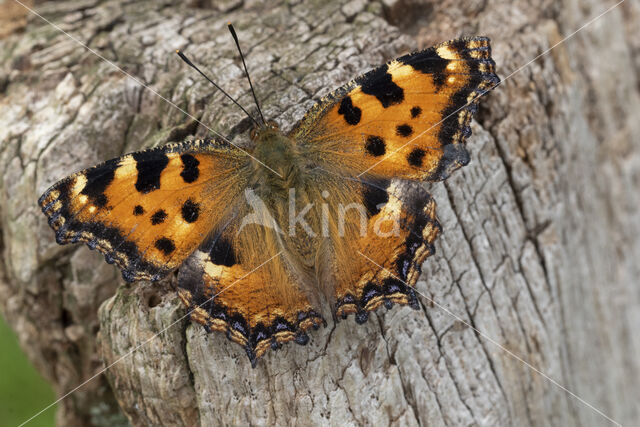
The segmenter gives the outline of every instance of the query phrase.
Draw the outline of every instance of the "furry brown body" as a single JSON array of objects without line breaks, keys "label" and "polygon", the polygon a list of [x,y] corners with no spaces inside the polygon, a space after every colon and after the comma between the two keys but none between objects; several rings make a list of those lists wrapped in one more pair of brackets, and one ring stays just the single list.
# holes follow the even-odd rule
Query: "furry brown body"
[{"label": "furry brown body", "polygon": [[[250,160],[254,174],[251,180],[251,187],[267,208],[264,219],[265,224],[273,219],[280,232],[271,230],[260,236],[251,233],[265,233],[254,228],[237,240],[238,245],[252,244],[247,240],[260,241],[265,238],[271,242],[268,246],[281,250],[286,263],[280,267],[275,266],[273,274],[287,273],[295,276],[297,285],[317,309],[330,316],[333,308],[331,302],[335,300],[335,269],[343,271],[349,267],[347,252],[351,242],[355,242],[362,211],[355,209],[359,196],[353,189],[354,184],[345,177],[340,180],[313,164],[314,152],[307,147],[301,147],[274,126],[270,125],[256,131],[254,138],[255,148],[251,154],[255,157]],[[292,295],[287,287],[278,290],[285,300]],[[342,215],[340,206],[350,205],[351,209]],[[287,283],[287,280],[275,280],[274,283]]]}]

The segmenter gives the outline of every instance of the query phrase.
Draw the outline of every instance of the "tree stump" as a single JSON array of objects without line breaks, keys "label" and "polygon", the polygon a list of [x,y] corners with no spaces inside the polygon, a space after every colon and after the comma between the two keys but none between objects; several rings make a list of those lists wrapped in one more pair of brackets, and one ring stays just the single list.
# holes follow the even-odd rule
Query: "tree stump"
[{"label": "tree stump", "polygon": [[[36,16],[12,8],[11,27],[0,35],[0,309],[33,362],[61,396],[108,365],[108,370],[59,403],[59,425],[187,425],[240,424],[551,425],[606,425],[607,419],[504,351],[512,352],[622,425],[639,419],[640,328],[640,95],[640,6],[628,1],[520,71],[521,67],[614,3],[593,0],[529,1],[416,0],[284,2],[230,1],[142,2],[84,0],[35,4],[37,12],[148,86],[143,87]],[[172,289],[173,277],[159,283],[124,284],[115,268],[84,246],[58,246],[35,201],[51,183],[70,173],[124,153],[169,142],[209,135],[208,129],[159,97],[158,93],[208,126],[242,144],[250,123],[240,112],[172,53],[180,48],[244,105],[252,102],[234,45],[225,25],[230,20],[237,28],[265,114],[287,131],[318,98],[360,73],[407,52],[463,35],[489,35],[502,85],[483,99],[468,144],[472,162],[445,182],[426,186],[436,200],[443,230],[434,255],[426,260],[417,290],[425,295],[420,312],[405,308],[381,309],[362,327],[351,318],[312,333],[309,346],[288,345],[268,354],[252,370],[243,350],[218,333],[211,334],[181,318],[186,314]]]}]

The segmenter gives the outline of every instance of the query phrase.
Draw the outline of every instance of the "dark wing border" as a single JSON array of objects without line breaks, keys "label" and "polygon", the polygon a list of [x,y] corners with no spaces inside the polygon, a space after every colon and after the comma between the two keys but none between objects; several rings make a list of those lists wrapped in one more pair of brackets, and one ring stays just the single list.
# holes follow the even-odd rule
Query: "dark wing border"
[{"label": "dark wing border", "polygon": [[495,71],[495,63],[491,57],[490,39],[486,37],[470,37],[451,40],[427,49],[400,57],[353,79],[343,86],[336,89],[319,100],[294,127],[289,133],[290,137],[303,139],[311,133],[316,122],[351,91],[364,84],[375,87],[377,83],[385,83],[379,79],[386,78],[386,70],[392,62],[397,61],[411,66],[419,72],[433,76],[436,86],[447,77],[446,66],[452,60],[443,58],[437,52],[440,47],[447,47],[457,53],[470,69],[466,74],[471,76],[468,83],[451,96],[449,104],[441,110],[442,122],[438,138],[444,150],[443,156],[436,170],[425,179],[431,181],[440,181],[446,179],[453,171],[469,163],[469,155],[464,145],[465,141],[471,134],[470,122],[478,107],[478,98],[496,87],[501,83]]},{"label": "dark wing border", "polygon": [[[70,189],[78,176],[89,177],[85,186],[100,187],[103,181],[112,179],[114,171],[118,168],[122,156],[102,163],[95,166],[75,173],[54,184],[39,198],[38,203],[43,213],[47,216],[49,225],[55,232],[57,244],[62,244],[84,242],[91,250],[96,249],[103,254],[107,263],[117,265],[121,270],[123,278],[129,282],[137,280],[147,280],[156,281],[167,275],[171,270],[144,260],[144,256],[133,242],[129,242],[119,229],[97,222],[83,222],[74,220],[74,215],[70,210]],[[147,159],[150,163],[155,159],[162,158],[164,154],[190,152],[205,152],[213,148],[233,148],[226,142],[215,139],[207,139],[168,144],[164,146],[132,153],[132,155]]]}]

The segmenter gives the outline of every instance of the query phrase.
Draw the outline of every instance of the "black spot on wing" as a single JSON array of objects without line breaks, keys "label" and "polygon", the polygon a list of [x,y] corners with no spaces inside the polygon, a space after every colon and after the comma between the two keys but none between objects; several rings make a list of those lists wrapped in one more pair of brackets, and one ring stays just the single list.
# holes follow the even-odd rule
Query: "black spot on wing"
[{"label": "black spot on wing", "polygon": [[200,171],[198,167],[200,162],[191,154],[182,154],[181,159],[183,163],[183,169],[180,175],[186,183],[190,183],[194,182],[198,179]]},{"label": "black spot on wing", "polygon": [[183,205],[181,210],[182,216],[185,221],[189,223],[193,223],[198,219],[200,210],[200,205],[189,198]]},{"label": "black spot on wing", "polygon": [[398,125],[396,129],[396,134],[403,137],[409,137],[413,132],[413,130],[411,126],[407,124],[401,124],[403,125]]},{"label": "black spot on wing", "polygon": [[361,109],[353,105],[351,97],[347,95],[342,100],[340,104],[340,108],[338,110],[338,114],[343,115],[346,122],[351,125],[356,125],[360,122],[361,116]]},{"label": "black spot on wing", "polygon": [[105,194],[100,194],[94,198],[94,204],[99,207],[105,207],[107,204],[108,200]]},{"label": "black spot on wing", "polygon": [[416,70],[424,74],[430,75],[437,90],[438,90],[444,85],[446,78],[446,68],[449,63],[449,60],[441,58],[437,53],[435,49],[431,48],[424,51],[404,56],[398,59],[398,61],[406,65],[410,65]]},{"label": "black spot on wing", "polygon": [[422,162],[425,155],[425,151],[419,148],[414,148],[407,157],[407,160],[409,164],[416,167],[420,167],[422,166]]},{"label": "black spot on wing", "polygon": [[422,111],[421,107],[417,106],[415,106],[411,108],[411,116],[412,118],[416,118],[419,117],[422,112]]},{"label": "black spot on wing", "polygon": [[217,240],[210,253],[211,262],[217,265],[222,265],[230,267],[236,264],[236,258],[231,244],[226,238],[221,238]]},{"label": "black spot on wing", "polygon": [[389,181],[383,181],[373,184],[368,184],[363,187],[363,202],[370,217],[375,215],[380,212],[381,208],[388,202],[389,196],[386,189],[389,185]]},{"label": "black spot on wing", "polygon": [[152,216],[151,218],[151,222],[154,226],[155,225],[163,223],[166,219],[168,215],[167,214],[164,210],[160,209],[161,210],[157,210]]},{"label": "black spot on wing", "polygon": [[370,154],[377,157],[385,154],[386,148],[384,140],[380,137],[376,136],[368,136],[365,142],[365,150]]},{"label": "black spot on wing", "polygon": [[[155,281],[160,279],[169,272],[162,267],[144,259],[144,254],[139,251],[135,243],[128,240],[126,236],[117,228],[108,226],[99,222],[80,221],[75,218],[67,203],[63,203],[61,207],[50,220],[61,217],[66,219],[65,224],[56,229],[56,241],[61,244],[83,242],[91,249],[97,249],[103,254],[107,263],[116,263],[121,270],[123,278],[129,282],[143,278]],[[61,194],[68,197],[72,181],[68,181],[57,187]],[[108,241],[108,245],[104,245],[104,241]]]},{"label": "black spot on wing", "polygon": [[155,247],[159,250],[164,253],[165,257],[169,255],[175,250],[175,246],[174,242],[170,239],[165,237],[161,237],[155,241]]},{"label": "black spot on wing", "polygon": [[104,193],[107,187],[110,185],[114,178],[115,173],[120,161],[119,159],[112,159],[100,165],[90,169],[85,173],[86,180],[86,184],[81,193],[89,197],[94,204],[99,207],[104,207],[107,203],[107,199]]},{"label": "black spot on wing", "polygon": [[136,163],[138,174],[137,180],[134,187],[141,193],[148,193],[157,189],[160,188],[160,178],[163,171],[166,167],[169,161],[168,157],[162,151],[154,150],[149,151],[134,153],[132,155]]},{"label": "black spot on wing", "polygon": [[361,89],[363,93],[374,96],[380,101],[384,108],[387,108],[392,105],[401,103],[404,99],[404,93],[403,89],[393,82],[391,74],[388,73],[388,65],[384,65],[356,79],[356,82],[361,85]]},{"label": "black spot on wing", "polygon": [[138,216],[143,215],[145,211],[144,212],[144,208],[140,205],[136,205],[134,208],[133,213],[133,215]]},{"label": "black spot on wing", "polygon": [[468,46],[468,41],[464,39],[460,39],[453,41],[450,45],[455,51],[459,53],[462,58],[473,61],[473,59],[470,54],[472,49]]}]

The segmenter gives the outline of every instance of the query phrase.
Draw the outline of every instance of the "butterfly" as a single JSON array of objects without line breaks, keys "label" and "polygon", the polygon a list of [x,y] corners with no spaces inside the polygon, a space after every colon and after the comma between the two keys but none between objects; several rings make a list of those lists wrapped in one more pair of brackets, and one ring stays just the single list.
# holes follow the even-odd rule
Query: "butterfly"
[{"label": "butterfly", "polygon": [[470,121],[477,108],[479,97],[499,84],[488,38],[476,37],[449,41],[422,51],[402,56],[358,77],[321,99],[288,133],[281,132],[275,122],[255,121],[247,151],[221,138],[187,141],[129,154],[76,173],[54,184],[38,199],[59,244],[83,242],[102,253],[108,263],[116,263],[126,281],[159,280],[177,270],[177,293],[193,320],[209,331],[223,331],[229,339],[243,346],[253,366],[270,349],[291,341],[304,345],[309,341],[308,330],[324,325],[328,316],[339,319],[354,313],[357,324],[366,322],[370,313],[382,305],[390,309],[394,304],[420,307],[414,290],[424,259],[434,253],[434,242],[440,231],[435,202],[420,182],[441,181],[470,160],[464,143],[471,133]]}]

